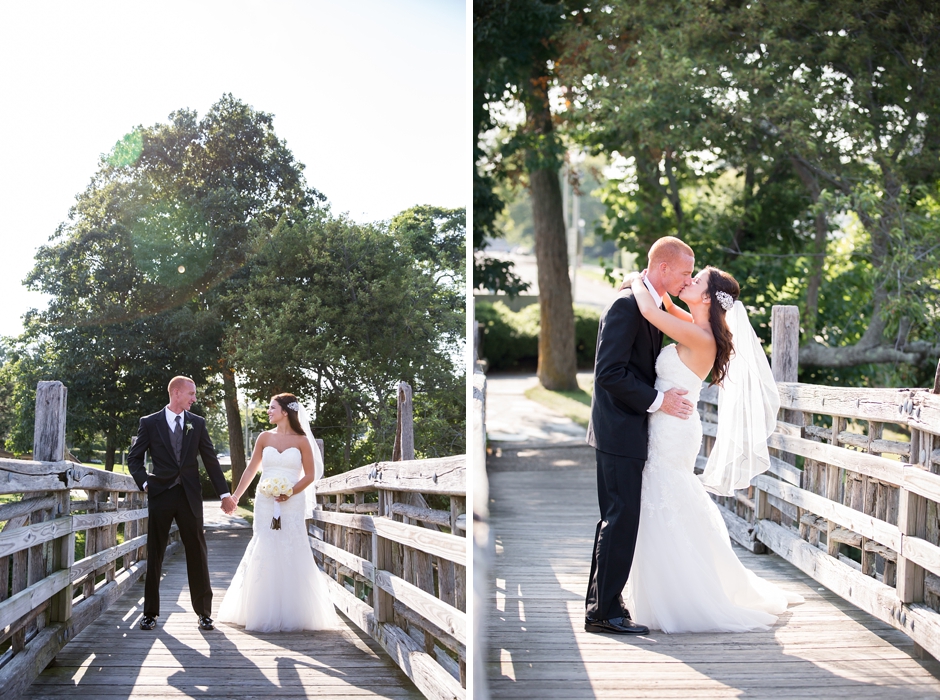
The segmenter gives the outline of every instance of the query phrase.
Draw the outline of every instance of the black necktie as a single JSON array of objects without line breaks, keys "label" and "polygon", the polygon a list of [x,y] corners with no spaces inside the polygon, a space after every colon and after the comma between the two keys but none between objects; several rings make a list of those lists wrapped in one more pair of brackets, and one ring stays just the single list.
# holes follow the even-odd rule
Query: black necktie
[{"label": "black necktie", "polygon": [[175,421],[175,429],[173,435],[173,446],[177,463],[180,464],[181,458],[182,436],[182,431],[181,416],[176,416]]}]

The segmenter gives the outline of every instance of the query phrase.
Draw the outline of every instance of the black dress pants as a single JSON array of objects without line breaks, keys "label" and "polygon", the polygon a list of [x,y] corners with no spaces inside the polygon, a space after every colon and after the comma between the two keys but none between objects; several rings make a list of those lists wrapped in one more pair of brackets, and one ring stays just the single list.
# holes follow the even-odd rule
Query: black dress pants
[{"label": "black dress pants", "polygon": [[207,561],[207,548],[205,543],[202,511],[195,515],[182,486],[179,484],[149,499],[149,516],[147,549],[148,557],[145,586],[144,615],[155,617],[160,614],[160,602],[159,587],[163,561],[172,523],[176,520],[186,557],[188,580],[193,608],[197,615],[211,616],[212,592]]},{"label": "black dress pants", "polygon": [[639,522],[642,474],[645,461],[596,451],[598,499],[600,508],[600,517],[596,529],[590,576],[586,599],[586,615],[596,619],[607,619],[620,616],[620,597],[629,576],[634,556]]}]

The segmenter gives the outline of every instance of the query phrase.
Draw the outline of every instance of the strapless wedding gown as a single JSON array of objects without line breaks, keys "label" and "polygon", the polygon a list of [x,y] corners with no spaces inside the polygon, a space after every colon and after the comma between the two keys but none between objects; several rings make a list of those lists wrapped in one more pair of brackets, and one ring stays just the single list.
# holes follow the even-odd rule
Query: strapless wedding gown
[{"label": "strapless wedding gown", "polygon": [[[257,493],[255,498],[253,535],[222,602],[218,614],[219,621],[244,626],[248,631],[269,632],[328,629],[335,625],[337,618],[330,599],[325,574],[318,568],[308,541],[305,520],[305,499],[302,493],[281,503],[281,530],[271,529],[275,501],[272,497]],[[281,453],[269,445],[262,452],[261,480],[281,475],[293,483],[303,476],[300,450],[292,447]]]},{"label": "strapless wedding gown", "polygon": [[[650,415],[648,459],[643,471],[640,520],[635,554],[626,591],[626,602],[636,622],[667,632],[743,631],[769,628],[790,603],[804,602],[799,595],[788,593],[745,568],[734,553],[726,526],[718,509],[693,470],[703,435],[698,412],[686,421],[658,411]],[[698,401],[702,381],[680,359],[675,344],[662,349],[656,364],[657,376],[655,387],[663,392],[676,387],[688,390],[686,398],[694,404]]]}]

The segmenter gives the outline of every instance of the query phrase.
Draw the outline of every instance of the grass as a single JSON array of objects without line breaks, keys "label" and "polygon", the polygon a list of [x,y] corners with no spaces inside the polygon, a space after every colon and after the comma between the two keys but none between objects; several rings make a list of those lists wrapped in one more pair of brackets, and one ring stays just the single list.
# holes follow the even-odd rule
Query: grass
[{"label": "grass", "polygon": [[554,391],[546,389],[540,385],[531,388],[524,393],[526,397],[568,417],[583,427],[587,427],[590,419],[590,410],[593,387],[593,377],[578,377],[579,389],[572,391]]},{"label": "grass", "polygon": [[580,277],[602,283],[613,288],[619,287],[620,281],[618,279],[615,283],[611,283],[606,277],[603,271],[587,268],[579,267],[577,271],[577,276]]}]

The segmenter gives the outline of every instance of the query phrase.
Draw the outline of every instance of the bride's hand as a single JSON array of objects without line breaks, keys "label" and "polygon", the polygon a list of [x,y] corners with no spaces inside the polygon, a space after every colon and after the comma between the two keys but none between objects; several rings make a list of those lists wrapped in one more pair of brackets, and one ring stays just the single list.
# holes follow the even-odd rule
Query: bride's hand
[{"label": "bride's hand", "polygon": [[275,500],[279,502],[284,502],[290,498],[290,496],[285,494],[278,496]]}]

